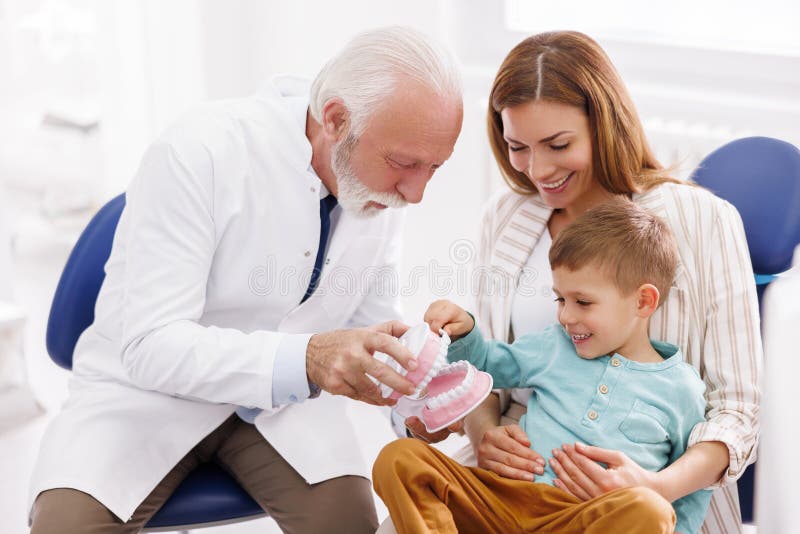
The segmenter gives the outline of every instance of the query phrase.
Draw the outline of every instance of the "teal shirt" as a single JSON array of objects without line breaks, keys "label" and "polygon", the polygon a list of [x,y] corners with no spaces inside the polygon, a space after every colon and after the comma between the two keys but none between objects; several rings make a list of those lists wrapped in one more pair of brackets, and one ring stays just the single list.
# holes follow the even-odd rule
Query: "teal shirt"
[{"label": "teal shirt", "polygon": [[[477,326],[466,336],[450,345],[448,361],[466,360],[493,376],[496,388],[534,388],[527,407],[527,414],[520,419],[520,425],[529,437],[533,448],[547,460],[544,475],[537,477],[537,482],[552,484],[555,474],[549,464],[552,450],[577,441],[587,444],[623,452],[644,469],[658,471],[676,460],[685,451],[690,433],[695,424],[704,420],[705,409],[704,384],[695,369],[684,361],[678,347],[664,342],[651,341],[653,347],[665,360],[659,363],[638,363],[617,354],[587,360],[579,357],[570,338],[559,324],[540,332],[522,336],[512,344],[484,340]],[[697,532],[702,525],[711,497],[711,491],[700,490],[673,503],[678,518],[676,530],[687,534]]]}]

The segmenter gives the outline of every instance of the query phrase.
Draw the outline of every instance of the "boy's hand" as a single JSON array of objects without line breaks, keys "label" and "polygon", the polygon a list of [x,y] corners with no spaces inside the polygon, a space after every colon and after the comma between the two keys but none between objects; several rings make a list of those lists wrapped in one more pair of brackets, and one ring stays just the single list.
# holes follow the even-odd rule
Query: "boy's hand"
[{"label": "boy's hand", "polygon": [[429,324],[432,331],[438,333],[441,328],[454,340],[467,334],[474,328],[474,321],[472,317],[460,307],[452,302],[447,300],[437,300],[430,305],[424,316],[424,321]]},{"label": "boy's hand", "polygon": [[405,420],[405,425],[412,437],[428,443],[437,443],[447,438],[453,433],[459,433],[463,428],[463,420],[460,420],[437,432],[433,433],[429,433],[421,420],[418,417],[412,416]]},{"label": "boy's hand", "polygon": [[[553,484],[583,501],[588,500],[618,489],[639,486],[650,488],[671,501],[659,488],[658,473],[645,470],[623,452],[585,445],[577,442],[573,444],[565,444],[559,449],[553,449],[553,456],[549,461],[557,477]],[[602,463],[608,466],[603,468]]]}]

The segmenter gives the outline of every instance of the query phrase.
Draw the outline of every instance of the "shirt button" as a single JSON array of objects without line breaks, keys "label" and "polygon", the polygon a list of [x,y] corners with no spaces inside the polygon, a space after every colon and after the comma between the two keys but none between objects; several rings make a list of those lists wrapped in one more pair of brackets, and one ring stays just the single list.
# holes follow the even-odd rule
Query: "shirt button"
[{"label": "shirt button", "polygon": [[298,400],[296,395],[292,394],[289,398],[291,402],[295,403]]},{"label": "shirt button", "polygon": [[308,257],[311,255],[311,252],[307,250],[304,254],[307,258]]},{"label": "shirt button", "polygon": [[310,191],[313,193],[317,193],[315,192],[317,191],[315,187],[310,187]]},{"label": "shirt button", "polygon": [[598,418],[598,414],[596,411],[592,410],[590,410],[587,415],[590,420],[595,420]]},{"label": "shirt button", "polygon": [[609,388],[604,384],[603,384],[599,386],[599,390],[601,394],[607,394],[609,390]]},{"label": "shirt button", "polygon": [[621,361],[617,358],[616,357],[611,359],[611,365],[615,367],[619,367],[621,365]]}]

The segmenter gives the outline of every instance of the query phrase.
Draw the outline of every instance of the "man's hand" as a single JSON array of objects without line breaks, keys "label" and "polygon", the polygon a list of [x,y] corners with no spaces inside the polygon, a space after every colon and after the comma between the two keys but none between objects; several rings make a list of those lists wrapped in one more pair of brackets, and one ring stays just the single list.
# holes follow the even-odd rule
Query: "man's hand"
[{"label": "man's hand", "polygon": [[416,362],[410,351],[401,345],[397,338],[409,328],[398,321],[393,321],[362,329],[340,330],[316,334],[310,338],[306,354],[306,367],[309,380],[324,390],[335,395],[344,395],[357,400],[377,405],[393,405],[396,401],[381,397],[380,387],[370,380],[367,374],[390,387],[404,394],[414,394],[414,385],[388,366],[372,357],[375,351],[382,352],[390,356],[406,369],[410,371],[416,367]]},{"label": "man's hand", "polygon": [[446,300],[438,300],[430,304],[430,305],[424,316],[424,321],[429,324],[431,329],[437,334],[441,328],[454,340],[467,334],[474,328],[474,320],[467,312],[457,305],[450,301]]},{"label": "man's hand", "polygon": [[492,471],[503,477],[529,481],[534,480],[535,476],[543,474],[545,462],[542,456],[530,448],[531,443],[523,429],[517,425],[509,425],[490,428],[485,432],[482,439],[476,448],[477,463],[479,467]]}]

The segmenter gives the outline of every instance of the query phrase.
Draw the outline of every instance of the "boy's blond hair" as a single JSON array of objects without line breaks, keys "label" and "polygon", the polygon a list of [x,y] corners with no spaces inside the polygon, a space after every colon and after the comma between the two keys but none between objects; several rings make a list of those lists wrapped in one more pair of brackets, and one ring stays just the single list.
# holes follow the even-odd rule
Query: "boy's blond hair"
[{"label": "boy's blond hair", "polygon": [[665,223],[627,199],[618,199],[588,210],[558,234],[549,252],[550,269],[564,267],[573,271],[591,265],[604,270],[622,293],[628,295],[643,284],[653,284],[659,291],[659,305],[665,300],[677,270],[678,254],[673,234]]}]

